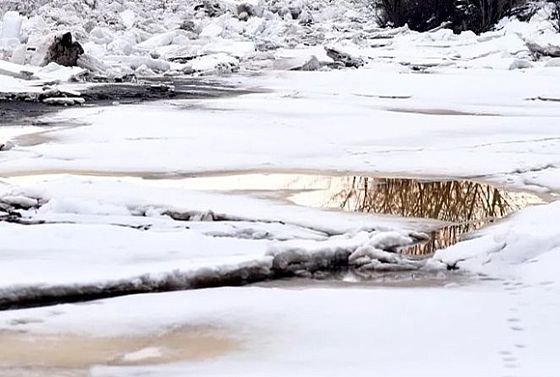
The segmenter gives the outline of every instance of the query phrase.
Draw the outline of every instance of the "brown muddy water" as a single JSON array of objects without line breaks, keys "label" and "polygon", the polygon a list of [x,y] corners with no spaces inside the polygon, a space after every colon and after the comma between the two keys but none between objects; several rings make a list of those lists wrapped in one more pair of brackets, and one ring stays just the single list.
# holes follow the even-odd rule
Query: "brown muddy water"
[{"label": "brown muddy water", "polygon": [[202,360],[218,357],[238,350],[241,346],[239,340],[233,338],[224,331],[204,326],[185,326],[154,334],[131,335],[116,337],[107,337],[76,334],[31,334],[14,331],[0,331],[0,377],[44,376],[86,376],[88,368],[94,365],[128,366]]}]

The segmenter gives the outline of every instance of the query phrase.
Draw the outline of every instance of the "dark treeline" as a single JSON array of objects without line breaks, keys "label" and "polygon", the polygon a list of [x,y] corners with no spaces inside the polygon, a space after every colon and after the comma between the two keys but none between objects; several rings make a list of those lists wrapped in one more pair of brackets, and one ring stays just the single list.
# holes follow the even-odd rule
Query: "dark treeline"
[{"label": "dark treeline", "polygon": [[[407,24],[412,30],[425,31],[433,29],[443,24],[457,32],[469,30],[479,33],[492,29],[501,18],[514,15],[524,18],[528,18],[539,8],[534,2],[526,0],[372,0],[378,16],[378,20],[381,25],[399,27]],[[560,4],[560,0],[556,1]]]}]

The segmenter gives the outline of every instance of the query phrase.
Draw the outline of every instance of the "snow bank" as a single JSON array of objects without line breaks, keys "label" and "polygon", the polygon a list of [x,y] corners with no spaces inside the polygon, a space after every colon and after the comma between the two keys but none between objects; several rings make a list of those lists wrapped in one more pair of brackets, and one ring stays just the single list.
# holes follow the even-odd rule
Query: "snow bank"
[{"label": "snow bank", "polygon": [[495,277],[521,278],[528,283],[535,284],[546,282],[554,283],[560,286],[560,282],[553,266],[557,266],[560,261],[560,230],[556,224],[549,221],[560,216],[560,202],[555,202],[550,204],[537,206],[526,209],[502,223],[497,224],[477,233],[472,239],[453,246],[448,249],[437,252],[434,259],[448,265],[472,272],[485,274]]}]

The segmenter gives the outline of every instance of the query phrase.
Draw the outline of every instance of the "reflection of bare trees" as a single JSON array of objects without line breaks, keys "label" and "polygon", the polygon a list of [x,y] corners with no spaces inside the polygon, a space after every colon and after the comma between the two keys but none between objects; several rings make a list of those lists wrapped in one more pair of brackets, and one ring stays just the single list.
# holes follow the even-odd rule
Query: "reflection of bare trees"
[{"label": "reflection of bare trees", "polygon": [[476,223],[469,223],[457,225],[451,225],[430,233],[430,239],[413,245],[401,250],[401,253],[414,256],[424,256],[432,254],[437,250],[446,248],[458,242],[464,234],[471,232],[481,227],[487,223],[484,222],[480,222]]},{"label": "reflection of bare trees", "polygon": [[507,192],[488,185],[467,181],[452,181],[432,182],[408,179],[380,179],[365,177],[352,177],[342,191],[331,199],[341,208],[355,211],[388,214],[400,216],[428,218],[455,223],[433,233],[431,239],[425,242],[406,249],[402,252],[415,255],[432,254],[435,250],[449,246],[458,241],[461,235],[479,228],[493,219],[502,217],[522,207]]}]

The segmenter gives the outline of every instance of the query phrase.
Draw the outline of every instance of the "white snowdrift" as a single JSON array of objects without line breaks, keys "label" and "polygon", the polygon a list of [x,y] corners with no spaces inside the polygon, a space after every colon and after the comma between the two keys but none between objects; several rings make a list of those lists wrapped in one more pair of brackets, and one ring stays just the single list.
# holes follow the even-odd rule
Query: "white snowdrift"
[{"label": "white snowdrift", "polygon": [[435,254],[434,260],[466,270],[495,277],[519,278],[528,284],[552,284],[560,286],[560,280],[557,276],[557,267],[560,262],[560,230],[556,223],[549,221],[560,216],[560,201],[547,205],[542,205],[526,209],[506,221],[479,232],[470,240],[460,243]]}]

